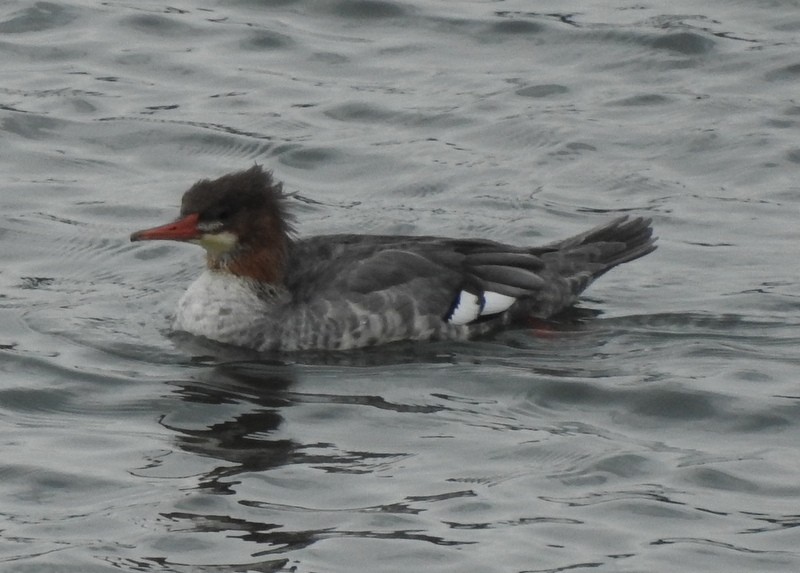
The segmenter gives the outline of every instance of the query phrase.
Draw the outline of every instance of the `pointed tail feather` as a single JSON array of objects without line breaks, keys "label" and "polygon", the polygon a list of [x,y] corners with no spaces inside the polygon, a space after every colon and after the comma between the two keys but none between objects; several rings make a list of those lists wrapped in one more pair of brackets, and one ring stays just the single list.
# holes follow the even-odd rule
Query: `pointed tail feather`
[{"label": "pointed tail feather", "polygon": [[597,270],[594,274],[595,279],[609,270],[623,263],[631,261],[646,255],[658,248],[654,245],[657,238],[653,236],[652,219],[648,218],[639,218],[629,219],[625,216],[617,219],[606,225],[597,228],[589,232],[583,244],[589,245],[593,244],[599,248],[600,252],[597,262],[603,264],[604,268]]},{"label": "pointed tail feather", "polygon": [[656,246],[649,218],[631,218],[623,216],[583,233],[539,249],[534,249],[532,253],[540,256],[545,263],[547,270],[560,280],[553,280],[548,283],[552,287],[546,294],[542,293],[538,299],[535,311],[539,316],[549,316],[574,303],[580,293],[586,289],[594,280],[620,264],[637,259],[655,250]]},{"label": "pointed tail feather", "polygon": [[558,260],[557,264],[562,275],[568,275],[572,272],[589,272],[593,280],[618,265],[642,257],[656,249],[651,219],[638,217],[631,219],[627,216],[622,216],[588,231],[559,242],[548,245],[548,249]]}]

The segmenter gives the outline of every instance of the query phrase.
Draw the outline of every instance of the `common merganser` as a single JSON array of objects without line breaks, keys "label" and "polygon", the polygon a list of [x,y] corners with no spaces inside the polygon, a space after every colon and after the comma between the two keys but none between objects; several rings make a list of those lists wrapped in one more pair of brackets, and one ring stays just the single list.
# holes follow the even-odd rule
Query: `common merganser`
[{"label": "common merganser", "polygon": [[539,247],[517,247],[482,239],[346,234],[296,238],[281,184],[258,165],[247,170],[197,182],[183,196],[179,219],[171,223],[131,234],[131,241],[163,239],[197,243],[206,249],[207,268],[180,299],[173,328],[213,340],[258,351],[343,350],[405,340],[464,340],[522,322],[526,317],[546,319],[569,307],[592,281],[615,266],[641,257],[655,250],[650,219],[623,216],[574,237]]}]

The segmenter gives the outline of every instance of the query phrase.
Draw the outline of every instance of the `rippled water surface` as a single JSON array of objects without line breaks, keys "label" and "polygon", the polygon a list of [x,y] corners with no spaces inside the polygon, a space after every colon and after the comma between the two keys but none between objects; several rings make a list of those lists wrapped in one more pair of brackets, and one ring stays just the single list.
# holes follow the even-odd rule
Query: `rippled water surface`
[{"label": "rippled water surface", "polygon": [[[0,242],[0,440],[0,569],[7,571],[307,572],[798,571],[800,514],[800,290],[799,285],[800,12],[791,0],[689,2],[357,1],[77,1],[0,4]],[[194,181],[257,164],[271,168],[290,192],[302,234],[352,231],[480,236],[523,245],[555,240],[626,212],[653,217],[660,250],[603,277],[587,294],[579,311],[550,331],[517,331],[470,343],[395,347],[278,362],[169,335],[169,313],[203,261],[195,246],[128,243],[129,232],[174,218],[182,191]]]}]

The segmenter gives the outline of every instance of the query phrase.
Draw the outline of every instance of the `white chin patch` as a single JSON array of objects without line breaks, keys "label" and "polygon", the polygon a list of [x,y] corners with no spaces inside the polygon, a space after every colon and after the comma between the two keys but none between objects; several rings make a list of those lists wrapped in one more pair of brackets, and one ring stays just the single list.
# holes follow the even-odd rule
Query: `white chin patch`
[{"label": "white chin patch", "polygon": [[481,310],[480,297],[466,291],[461,291],[458,296],[457,303],[452,312],[448,320],[450,324],[463,325],[473,321],[480,315]]},{"label": "white chin patch", "polygon": [[201,236],[197,243],[204,247],[209,253],[224,253],[230,251],[237,243],[237,236],[229,231],[224,231],[219,233],[206,233]]},{"label": "white chin patch", "polygon": [[484,304],[480,315],[489,315],[503,312],[512,306],[516,302],[516,298],[493,292],[484,292]]}]

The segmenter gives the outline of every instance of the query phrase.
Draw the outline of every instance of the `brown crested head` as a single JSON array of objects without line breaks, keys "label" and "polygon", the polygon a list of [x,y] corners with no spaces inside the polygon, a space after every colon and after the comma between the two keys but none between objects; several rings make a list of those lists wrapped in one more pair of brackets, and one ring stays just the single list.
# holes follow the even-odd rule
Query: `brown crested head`
[{"label": "brown crested head", "polygon": [[281,184],[273,180],[271,173],[263,170],[261,166],[255,165],[250,169],[225,175],[213,180],[205,179],[197,182],[183,195],[180,216],[174,223],[134,233],[131,240],[169,239],[198,243],[206,249],[208,266],[216,270],[224,270],[240,276],[246,276],[263,282],[276,283],[283,279],[288,247],[293,232],[292,217],[287,211]]},{"label": "brown crested head", "polygon": [[281,183],[274,181],[270,172],[264,171],[260,165],[254,165],[250,169],[225,175],[213,180],[205,179],[197,182],[183,194],[181,209],[181,219],[197,213],[199,229],[209,232],[220,232],[227,231],[237,235],[238,243],[244,245],[262,243],[265,238],[273,238],[277,235],[288,237],[293,231],[291,215],[287,211]]}]

